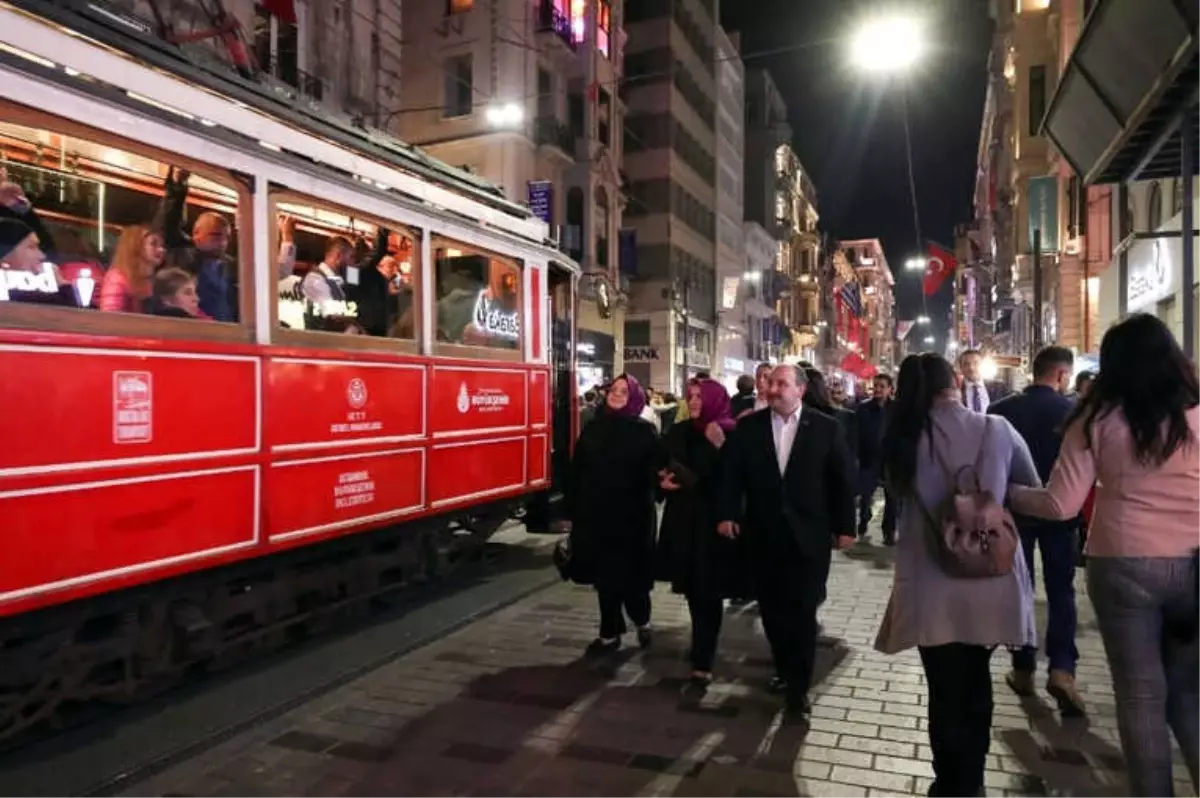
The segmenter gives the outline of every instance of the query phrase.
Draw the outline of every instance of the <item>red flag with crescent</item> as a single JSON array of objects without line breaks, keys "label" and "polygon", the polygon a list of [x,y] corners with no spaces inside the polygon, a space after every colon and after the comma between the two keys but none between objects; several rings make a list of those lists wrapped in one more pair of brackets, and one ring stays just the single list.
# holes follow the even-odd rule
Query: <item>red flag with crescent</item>
[{"label": "red flag with crescent", "polygon": [[923,281],[923,295],[930,296],[936,294],[946,279],[956,271],[957,261],[953,253],[931,242],[928,246],[928,259]]}]

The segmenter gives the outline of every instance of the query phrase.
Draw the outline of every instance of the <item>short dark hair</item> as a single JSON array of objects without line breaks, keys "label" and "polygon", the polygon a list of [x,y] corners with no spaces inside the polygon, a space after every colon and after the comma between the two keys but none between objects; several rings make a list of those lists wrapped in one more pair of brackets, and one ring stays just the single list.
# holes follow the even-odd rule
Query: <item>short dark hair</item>
[{"label": "short dark hair", "polygon": [[168,267],[159,270],[155,276],[152,291],[153,297],[160,302],[173,298],[182,287],[189,283],[195,283],[196,279],[193,275],[181,268],[175,267]]},{"label": "short dark hair", "polygon": [[737,380],[736,385],[738,392],[746,392],[753,391],[755,387],[755,379],[749,375],[740,375]]},{"label": "short dark hair", "polygon": [[706,380],[711,379],[710,372],[706,371],[697,371],[695,379],[700,380]]},{"label": "short dark hair", "polygon": [[1074,387],[1076,391],[1081,390],[1082,386],[1086,383],[1094,381],[1096,376],[1094,372],[1090,370],[1083,370],[1076,375],[1074,383]]},{"label": "short dark hair", "polygon": [[1056,368],[1064,367],[1069,369],[1073,367],[1074,361],[1074,356],[1071,350],[1061,346],[1051,345],[1043,348],[1037,352],[1033,361],[1033,370],[1034,378],[1039,379],[1048,375]]},{"label": "short dark hair", "polygon": [[887,383],[889,387],[894,387],[894,381],[893,377],[889,373],[885,373],[881,372],[876,374],[873,378],[873,381],[879,381],[881,380]]},{"label": "short dark hair", "polygon": [[761,373],[764,369],[769,370],[773,369],[773,365],[768,362],[760,362],[756,368],[755,373],[756,376]]},{"label": "short dark hair", "polygon": [[961,352],[958,358],[958,362],[961,362],[969,356],[982,356],[981,350],[974,348],[968,348]]}]

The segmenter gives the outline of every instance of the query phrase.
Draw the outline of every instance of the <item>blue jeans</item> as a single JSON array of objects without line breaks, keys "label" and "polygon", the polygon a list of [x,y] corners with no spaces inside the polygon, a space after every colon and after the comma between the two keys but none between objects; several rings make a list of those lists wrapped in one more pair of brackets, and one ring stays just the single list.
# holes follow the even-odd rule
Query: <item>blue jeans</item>
[{"label": "blue jeans", "polygon": [[[1119,734],[1127,763],[1132,794],[1139,796],[1174,796],[1169,734],[1173,731],[1194,782],[1197,786],[1200,752],[1200,649],[1195,633],[1197,621],[1197,572],[1194,558],[1104,558],[1092,556],[1087,565],[1088,586],[1113,679]],[[1192,632],[1191,639],[1178,635],[1177,628]]]},{"label": "blue jeans", "polygon": [[[1026,523],[1023,519],[1019,524],[1019,531],[1032,582],[1036,578],[1035,547],[1040,548],[1043,567],[1043,579],[1048,605],[1048,617],[1045,644],[1045,651],[1051,670],[1061,670],[1074,675],[1078,656],[1075,640],[1077,621],[1076,599],[1074,581],[1076,566],[1075,536],[1072,526],[1064,524]],[[1014,670],[1036,671],[1036,646],[1013,651],[1012,664]]]}]

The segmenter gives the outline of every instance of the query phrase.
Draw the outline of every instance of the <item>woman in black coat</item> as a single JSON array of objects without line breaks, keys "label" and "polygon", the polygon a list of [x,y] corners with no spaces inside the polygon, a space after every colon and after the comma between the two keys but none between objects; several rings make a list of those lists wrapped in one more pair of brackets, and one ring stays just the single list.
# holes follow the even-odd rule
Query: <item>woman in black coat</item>
[{"label": "woman in black coat", "polygon": [[644,648],[650,645],[650,595],[654,579],[657,473],[665,464],[659,439],[652,424],[640,418],[646,402],[644,392],[635,379],[624,374],[612,382],[604,404],[582,432],[574,450],[566,506],[571,526],[571,577],[576,583],[593,585],[598,593],[601,619],[599,635],[587,649],[590,655],[613,653],[621,647],[621,637],[627,629],[622,608],[636,626],[638,642]]},{"label": "woman in black coat", "polygon": [[724,388],[713,380],[694,380],[688,385],[687,402],[691,422],[676,423],[665,436],[668,465],[659,475],[666,502],[659,538],[659,576],[670,583],[674,592],[686,596],[692,620],[692,685],[702,689],[712,682],[712,670],[724,608],[723,599],[748,595],[740,566],[739,543],[717,535],[716,495],[720,464],[720,452],[727,434],[735,434],[730,399]]}]

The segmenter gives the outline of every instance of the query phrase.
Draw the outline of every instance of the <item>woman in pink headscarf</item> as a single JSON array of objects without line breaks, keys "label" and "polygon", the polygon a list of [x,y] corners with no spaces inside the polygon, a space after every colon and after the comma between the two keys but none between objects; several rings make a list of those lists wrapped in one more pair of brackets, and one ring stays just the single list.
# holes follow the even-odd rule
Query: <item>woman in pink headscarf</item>
[{"label": "woman in pink headscarf", "polygon": [[686,596],[692,620],[691,689],[702,692],[712,681],[712,671],[723,612],[723,599],[747,596],[738,542],[720,537],[716,532],[717,518],[715,502],[721,448],[735,427],[729,394],[719,383],[708,378],[689,382],[687,396],[690,423],[677,423],[670,428],[665,439],[669,465],[659,475],[659,488],[667,499],[659,535],[658,577],[671,583],[674,592]]},{"label": "woman in pink headscarf", "polygon": [[601,611],[599,636],[587,647],[590,657],[615,653],[621,646],[626,614],[636,627],[638,642],[644,649],[651,644],[650,593],[653,588],[657,473],[665,463],[660,442],[652,424],[640,417],[646,403],[645,393],[635,378],[622,374],[609,387],[604,405],[583,430],[573,452],[570,478],[565,497],[570,525],[570,563],[566,575],[576,583],[595,586]]}]

